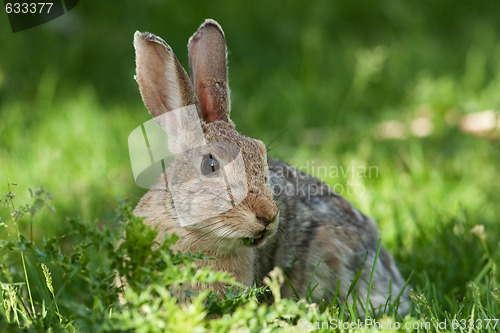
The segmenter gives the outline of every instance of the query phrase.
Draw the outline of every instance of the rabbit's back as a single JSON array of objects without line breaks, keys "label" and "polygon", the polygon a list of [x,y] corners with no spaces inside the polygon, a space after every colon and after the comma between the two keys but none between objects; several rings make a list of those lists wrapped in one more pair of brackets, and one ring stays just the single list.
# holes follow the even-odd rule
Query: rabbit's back
[{"label": "rabbit's back", "polygon": [[[352,282],[359,270],[363,267],[358,283],[358,295],[365,301],[373,264],[380,237],[376,227],[372,220],[361,213],[346,200],[337,194],[327,185],[318,179],[304,173],[293,167],[274,158],[269,158],[268,162],[271,181],[276,202],[280,212],[280,223],[277,233],[259,249],[256,270],[256,279],[261,278],[276,266],[280,266],[301,298],[307,295],[308,288],[312,289],[318,284],[312,295],[317,302],[323,298],[331,301],[340,279],[340,299],[344,298]],[[400,291],[404,283],[390,254],[382,247],[375,268],[371,297],[372,304],[377,307],[385,302],[390,293],[394,299]],[[286,282],[283,291],[285,297],[295,296],[293,290]],[[390,288],[392,279],[392,290]]]}]

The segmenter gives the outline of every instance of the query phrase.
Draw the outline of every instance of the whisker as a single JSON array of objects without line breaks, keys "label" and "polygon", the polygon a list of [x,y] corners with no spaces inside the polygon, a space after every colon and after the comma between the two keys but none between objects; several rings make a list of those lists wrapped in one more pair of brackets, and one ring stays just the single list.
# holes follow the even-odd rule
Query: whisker
[{"label": "whisker", "polygon": [[201,227],[193,230],[182,237],[186,237],[191,235],[196,232],[209,227],[216,225],[220,223],[221,223],[225,222],[221,220],[220,221],[216,221],[207,225]]},{"label": "whisker", "polygon": [[197,239],[191,244],[192,246],[203,239],[204,239],[218,231],[224,228],[226,226],[221,226],[219,227],[214,229]]},{"label": "whisker", "polygon": [[[218,195],[215,193],[207,191],[206,194],[204,191],[203,193],[205,196],[205,200],[208,196],[208,198],[214,198],[218,200],[220,200],[225,203],[231,203],[231,201],[227,198],[225,198],[220,195]],[[183,203],[187,200],[193,200],[193,197],[189,195],[185,195],[187,196],[181,199],[177,198],[174,203],[177,202],[178,204]],[[200,195],[199,192],[198,195]]]},{"label": "whisker", "polygon": [[270,146],[279,138],[285,133],[289,130],[297,126],[293,124],[291,124],[285,128],[274,138],[267,144],[266,143],[266,148],[268,152],[271,150]]},{"label": "whisker", "polygon": [[227,237],[231,235],[236,232],[231,230],[226,230],[221,236],[210,248],[215,250],[216,246],[222,241],[230,237]]}]

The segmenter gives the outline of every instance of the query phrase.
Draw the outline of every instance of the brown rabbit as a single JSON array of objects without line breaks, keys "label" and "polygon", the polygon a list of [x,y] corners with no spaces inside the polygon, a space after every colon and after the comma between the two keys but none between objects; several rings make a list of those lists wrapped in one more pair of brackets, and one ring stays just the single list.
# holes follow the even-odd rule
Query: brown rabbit
[{"label": "brown rabbit", "polygon": [[[141,199],[134,212],[138,216],[145,217],[145,222],[158,228],[160,241],[167,234],[175,233],[180,237],[173,250],[202,252],[217,259],[200,263],[230,273],[238,281],[247,286],[260,281],[276,266],[283,268],[299,297],[305,297],[309,285],[315,288],[311,296],[317,301],[331,301],[340,280],[340,299],[345,299],[350,285],[359,270],[364,266],[357,284],[359,299],[366,301],[371,273],[380,236],[372,220],[362,214],[324,183],[276,159],[268,158],[265,144],[258,140],[246,137],[239,133],[230,119],[230,99],[227,74],[227,52],[224,33],[219,23],[207,19],[189,41],[188,48],[192,82],[169,46],[160,38],[152,34],[136,32],[134,42],[136,52],[137,80],[143,100],[150,113],[168,134],[168,147],[173,157],[155,185]],[[393,301],[403,288],[404,282],[390,254],[383,246],[375,266],[370,301],[375,309],[384,306],[390,294]],[[286,282],[281,293],[287,297],[294,297],[294,290]],[[404,292],[399,308],[400,314],[409,310]],[[215,286],[216,292],[222,292],[223,286]],[[310,187],[314,187],[314,195],[309,194]]]}]

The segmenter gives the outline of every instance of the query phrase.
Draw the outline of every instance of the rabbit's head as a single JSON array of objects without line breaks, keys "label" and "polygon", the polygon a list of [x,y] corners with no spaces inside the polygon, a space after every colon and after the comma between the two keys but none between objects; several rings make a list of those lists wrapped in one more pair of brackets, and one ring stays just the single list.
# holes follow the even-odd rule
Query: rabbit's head
[{"label": "rabbit's head", "polygon": [[236,131],[234,124],[229,118],[230,100],[227,73],[227,53],[224,33],[218,23],[212,20],[206,20],[191,38],[188,45],[191,81],[170,47],[160,38],[152,34],[136,32],[134,42],[136,53],[136,77],[143,100],[150,113],[166,132],[168,137],[167,146],[173,157],[165,166],[156,187],[150,190],[150,198],[161,198],[168,202],[159,203],[154,199],[156,207],[166,207],[165,221],[161,221],[162,215],[150,208],[151,216],[147,216],[161,224],[175,222],[174,232],[189,235],[194,233],[203,238],[205,251],[212,245],[217,252],[229,251],[245,246],[256,246],[261,244],[277,230],[279,211],[273,201],[268,179],[266,146],[260,141],[246,137]]}]

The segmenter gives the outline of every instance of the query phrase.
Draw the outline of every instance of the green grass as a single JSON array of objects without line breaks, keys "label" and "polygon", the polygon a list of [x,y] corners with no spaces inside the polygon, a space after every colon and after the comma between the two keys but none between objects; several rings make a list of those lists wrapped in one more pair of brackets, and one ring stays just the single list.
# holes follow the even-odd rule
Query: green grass
[{"label": "green grass", "polygon": [[[498,1],[486,1],[480,6],[473,2],[427,1],[420,5],[388,1],[335,2],[319,1],[313,4],[256,2],[255,6],[236,4],[189,5],[176,1],[164,5],[124,6],[117,12],[103,2],[97,9],[80,2],[70,23],[72,39],[56,24],[50,24],[19,34],[1,33],[2,53],[0,63],[0,193],[13,191],[17,213],[12,216],[11,195],[0,209],[0,280],[4,289],[0,295],[0,331],[16,331],[19,322],[27,331],[123,331],[135,327],[149,332],[166,325],[173,331],[286,330],[299,331],[311,322],[344,320],[356,310],[340,303],[318,306],[280,298],[276,291],[281,278],[278,274],[267,282],[267,288],[254,288],[218,303],[206,293],[194,298],[191,306],[182,308],[168,293],[177,282],[195,279],[224,280],[228,277],[206,272],[199,273],[172,263],[187,263],[195,257],[176,256],[167,250],[169,242],[159,251],[149,250],[154,233],[128,214],[144,191],[135,186],[128,158],[127,135],[148,117],[133,79],[132,32],[137,29],[158,33],[170,43],[182,63],[186,64],[185,40],[205,17],[215,17],[224,27],[228,41],[232,95],[232,118],[241,132],[270,144],[270,153],[325,180],[365,213],[376,219],[383,240],[412,288],[412,311],[401,323],[431,322],[431,329],[398,331],[469,332],[461,320],[499,319],[500,197],[498,174],[500,155],[498,130],[490,139],[461,132],[458,122],[461,116],[483,110],[500,110],[500,34]],[[112,282],[114,270],[130,273],[125,304],[120,304]],[[432,121],[432,132],[420,138],[410,132],[412,121],[420,116]],[[398,121],[404,136],[399,139],[383,138],[380,128],[385,121]],[[114,251],[126,220],[136,238]],[[387,315],[378,322],[386,323],[397,318]],[[117,204],[117,197],[127,198],[128,204]],[[50,269],[51,280],[43,269],[41,262]],[[34,66],[30,51],[39,54]],[[18,309],[7,314],[7,303]],[[138,254],[151,255],[128,262]],[[356,172],[341,174],[354,165]],[[434,326],[447,320],[447,328]]]}]

